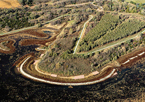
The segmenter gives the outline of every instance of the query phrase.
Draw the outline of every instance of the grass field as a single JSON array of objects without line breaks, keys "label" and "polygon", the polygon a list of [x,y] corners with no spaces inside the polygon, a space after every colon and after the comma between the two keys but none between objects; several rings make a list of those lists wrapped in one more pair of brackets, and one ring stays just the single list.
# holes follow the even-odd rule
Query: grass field
[{"label": "grass field", "polygon": [[141,3],[145,3],[145,0],[124,0],[127,2],[134,1],[132,2]]},{"label": "grass field", "polygon": [[21,6],[18,2],[17,0],[0,0],[0,8],[10,8],[17,7]]}]

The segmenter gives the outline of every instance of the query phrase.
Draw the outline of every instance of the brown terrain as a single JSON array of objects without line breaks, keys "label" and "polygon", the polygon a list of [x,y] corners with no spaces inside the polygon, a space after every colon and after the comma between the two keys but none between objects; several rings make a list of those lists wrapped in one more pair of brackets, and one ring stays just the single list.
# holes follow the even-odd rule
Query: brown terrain
[{"label": "brown terrain", "polygon": [[17,0],[0,0],[0,8],[11,8],[20,7],[21,6],[18,2]]},{"label": "brown terrain", "polygon": [[45,45],[45,43],[50,42],[56,39],[56,36],[52,36],[52,37],[48,34],[43,33],[41,30],[31,29],[27,30],[26,30],[11,34],[5,35],[0,36],[0,43],[2,42],[9,41],[5,46],[9,48],[11,50],[7,51],[0,49],[1,54],[2,53],[9,54],[14,52],[15,50],[14,44],[16,43],[16,39],[21,38],[20,42],[19,40],[19,45],[23,46],[36,45]]},{"label": "brown terrain", "polygon": [[[8,42],[5,46],[9,48],[10,50],[7,51],[0,49],[0,53],[10,54],[11,53],[15,52],[15,47],[14,46],[15,40],[11,39],[9,39],[5,41],[9,41]],[[3,40],[2,42],[4,42]]]},{"label": "brown terrain", "polygon": [[43,40],[45,39],[24,39],[19,42],[19,45],[23,46],[34,45],[41,45],[39,44],[44,45],[48,42],[51,42],[55,40],[56,38],[56,36],[55,36],[49,39]]}]

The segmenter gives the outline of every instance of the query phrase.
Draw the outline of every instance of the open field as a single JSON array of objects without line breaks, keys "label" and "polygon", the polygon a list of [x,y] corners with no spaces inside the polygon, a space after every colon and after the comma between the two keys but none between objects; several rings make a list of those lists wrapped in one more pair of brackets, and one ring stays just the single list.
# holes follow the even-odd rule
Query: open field
[{"label": "open field", "polygon": [[134,1],[132,2],[139,3],[145,3],[145,0],[124,0],[127,2]]},{"label": "open field", "polygon": [[18,2],[17,0],[0,0],[0,8],[12,8],[21,6]]}]

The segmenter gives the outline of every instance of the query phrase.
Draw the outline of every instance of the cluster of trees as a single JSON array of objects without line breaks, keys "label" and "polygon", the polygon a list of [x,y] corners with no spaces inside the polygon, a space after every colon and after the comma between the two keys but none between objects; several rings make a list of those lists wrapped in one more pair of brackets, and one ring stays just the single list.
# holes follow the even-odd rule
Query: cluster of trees
[{"label": "cluster of trees", "polygon": [[19,3],[23,5],[27,5],[25,4],[29,5],[32,5],[33,1],[34,0],[18,0]]},{"label": "cluster of trees", "polygon": [[86,51],[90,50],[95,47],[99,45],[94,44],[96,43],[94,42],[99,39],[106,34],[108,30],[113,30],[121,21],[119,18],[119,16],[114,16],[110,14],[105,14],[100,21],[94,28],[89,31],[89,32],[80,43],[80,51],[79,49],[80,53],[82,51]]},{"label": "cluster of trees", "polygon": [[119,0],[119,3],[118,1],[108,0],[104,0],[104,1],[102,4],[99,0],[98,3],[99,1],[99,5],[103,6],[104,10],[111,11],[117,11],[131,13],[138,13],[142,14],[143,11],[141,10],[145,9],[145,4],[140,3],[136,3],[132,1],[131,0],[129,4],[129,2],[124,2],[124,0]]},{"label": "cluster of trees", "polygon": [[29,23],[28,21],[30,13],[25,11],[29,9],[25,8],[20,8],[22,9],[17,8],[19,9],[6,9],[2,10],[1,14],[2,12],[2,15],[0,17],[0,23],[1,29],[4,28],[5,28],[6,31],[11,31],[9,30],[17,29],[30,26],[34,25],[34,23]]},{"label": "cluster of trees", "polygon": [[30,6],[34,4],[46,3],[47,2],[52,1],[50,0],[18,0],[19,3],[23,5],[30,5]]},{"label": "cluster of trees", "polygon": [[59,9],[55,9],[55,7],[49,6],[47,5],[49,4],[40,4],[36,5],[34,8],[24,7],[24,6],[20,8],[8,9],[4,8],[6,9],[0,9],[0,29],[7,31],[18,29],[25,27],[28,27],[36,24],[40,24],[44,22],[48,21],[54,18],[67,13],[71,11],[72,10],[68,8],[64,9],[66,8]]},{"label": "cluster of trees", "polygon": [[108,43],[112,41],[116,41],[117,40],[128,36],[136,33],[140,30],[145,27],[145,23],[141,21],[134,19],[133,20],[129,20],[121,24],[114,30],[109,32],[105,35],[98,41],[98,45],[102,45]]}]

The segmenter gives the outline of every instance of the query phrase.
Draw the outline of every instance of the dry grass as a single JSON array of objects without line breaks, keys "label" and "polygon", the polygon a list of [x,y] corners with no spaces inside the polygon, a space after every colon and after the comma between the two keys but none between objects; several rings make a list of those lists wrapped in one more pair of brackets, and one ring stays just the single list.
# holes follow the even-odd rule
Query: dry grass
[{"label": "dry grass", "polygon": [[145,0],[124,0],[127,2],[134,1],[132,2],[141,3],[145,3]]},{"label": "dry grass", "polygon": [[21,6],[18,2],[17,0],[0,0],[0,8],[13,8]]},{"label": "dry grass", "polygon": [[58,25],[51,25],[51,23],[48,24],[46,24],[45,27],[49,27],[55,29],[60,29],[65,25],[67,24],[65,23]]}]

